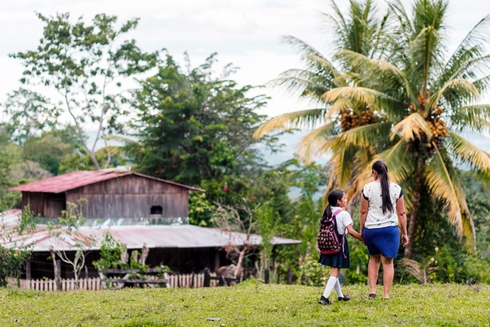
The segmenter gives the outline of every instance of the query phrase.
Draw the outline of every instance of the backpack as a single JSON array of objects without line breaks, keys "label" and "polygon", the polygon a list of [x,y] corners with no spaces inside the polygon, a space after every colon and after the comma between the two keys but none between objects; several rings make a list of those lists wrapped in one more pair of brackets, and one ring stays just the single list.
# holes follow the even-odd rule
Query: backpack
[{"label": "backpack", "polygon": [[339,253],[342,249],[343,245],[343,238],[345,234],[341,236],[338,232],[337,227],[335,216],[343,210],[339,208],[330,218],[323,220],[322,218],[321,226],[320,230],[318,234],[317,239],[318,248],[322,254],[326,255],[330,255]]}]

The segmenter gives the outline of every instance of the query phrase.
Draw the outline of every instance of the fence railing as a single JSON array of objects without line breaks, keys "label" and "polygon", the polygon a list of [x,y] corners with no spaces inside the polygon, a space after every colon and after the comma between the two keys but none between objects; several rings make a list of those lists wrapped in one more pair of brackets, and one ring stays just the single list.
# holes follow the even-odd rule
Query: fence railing
[{"label": "fence railing", "polygon": [[[166,285],[167,288],[198,288],[205,287],[205,273],[199,274],[168,274],[165,278],[169,281]],[[79,279],[79,288],[76,287],[75,279],[61,279],[61,291],[87,290],[94,291],[105,289],[107,285],[98,277],[96,278],[89,278]],[[56,281],[43,279],[39,280],[30,280],[20,279],[18,285],[16,279],[9,279],[9,286],[38,291],[56,291]],[[219,285],[219,279],[209,281],[209,286],[213,287]],[[157,279],[159,278],[156,276],[148,276],[148,280]],[[210,277],[216,277],[216,273],[210,273]],[[110,287],[119,284],[117,283],[111,283]]]}]

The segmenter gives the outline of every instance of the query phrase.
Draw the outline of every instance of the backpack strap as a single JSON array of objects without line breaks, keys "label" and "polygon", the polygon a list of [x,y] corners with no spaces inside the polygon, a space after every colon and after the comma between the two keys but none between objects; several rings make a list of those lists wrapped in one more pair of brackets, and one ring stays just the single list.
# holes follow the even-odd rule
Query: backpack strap
[{"label": "backpack strap", "polygon": [[[338,235],[342,238],[341,244],[342,250],[342,252],[345,259],[346,257],[344,249],[344,239],[347,231],[345,230],[343,234],[342,235]],[[334,217],[339,213],[343,211],[341,208],[334,213],[333,212],[332,217]],[[336,231],[334,232],[338,233],[337,222],[335,218],[335,227]]]}]

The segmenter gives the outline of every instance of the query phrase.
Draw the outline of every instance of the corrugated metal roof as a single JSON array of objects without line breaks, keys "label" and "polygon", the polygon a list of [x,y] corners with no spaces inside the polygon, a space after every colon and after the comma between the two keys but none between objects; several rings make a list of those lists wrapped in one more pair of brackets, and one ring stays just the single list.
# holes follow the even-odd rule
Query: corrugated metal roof
[{"label": "corrugated metal roof", "polygon": [[[52,247],[58,250],[63,250],[67,251],[72,250],[75,243],[75,238],[82,238],[93,237],[97,240],[102,240],[105,232],[109,231],[114,238],[120,241],[130,249],[140,249],[144,243],[150,248],[206,248],[223,247],[231,242],[238,246],[244,245],[246,238],[246,234],[242,233],[224,231],[219,229],[207,228],[190,225],[173,225],[169,226],[161,225],[131,226],[115,226],[108,228],[99,228],[83,227],[79,229],[80,234],[76,236],[65,235],[62,240],[55,237],[51,237],[46,226],[38,225],[37,230],[26,238],[17,238],[16,241],[26,244],[31,244],[33,252],[46,252]],[[4,223],[11,228],[16,224],[20,210],[12,210],[4,214]],[[272,239],[272,243],[277,245],[298,244],[302,242],[300,241],[277,237]],[[259,245],[263,241],[260,235],[251,235],[250,243],[254,245]],[[97,250],[100,246],[93,246],[91,250]]]},{"label": "corrugated metal roof", "polygon": [[135,175],[144,178],[150,179],[190,190],[203,191],[203,190],[194,187],[165,180],[133,172],[122,172],[100,171],[77,171],[74,172],[49,178],[31,183],[15,187],[10,189],[12,191],[32,192],[53,193],[61,193],[72,189],[112,179],[130,175]]}]

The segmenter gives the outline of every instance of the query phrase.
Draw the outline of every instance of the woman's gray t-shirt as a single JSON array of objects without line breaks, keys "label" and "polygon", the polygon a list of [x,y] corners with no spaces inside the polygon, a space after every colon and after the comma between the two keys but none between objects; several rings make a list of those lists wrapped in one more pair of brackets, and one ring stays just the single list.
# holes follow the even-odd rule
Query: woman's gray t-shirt
[{"label": "woman's gray t-shirt", "polygon": [[396,201],[403,195],[403,191],[398,184],[391,182],[389,187],[391,200],[393,207],[393,211],[387,211],[383,214],[382,205],[382,199],[381,184],[378,182],[374,181],[365,185],[362,191],[363,196],[369,203],[368,212],[365,224],[365,228],[371,229],[382,228],[392,226],[398,226],[398,217],[396,213]]}]

